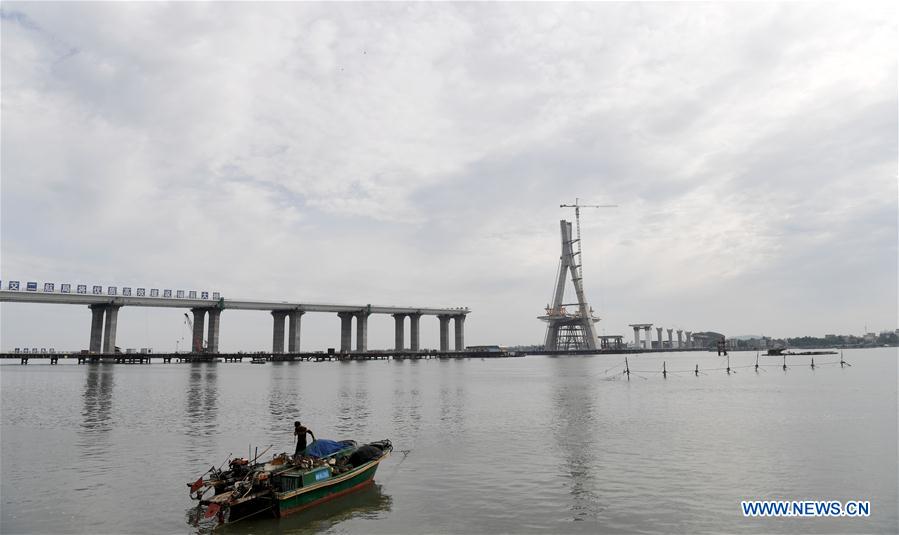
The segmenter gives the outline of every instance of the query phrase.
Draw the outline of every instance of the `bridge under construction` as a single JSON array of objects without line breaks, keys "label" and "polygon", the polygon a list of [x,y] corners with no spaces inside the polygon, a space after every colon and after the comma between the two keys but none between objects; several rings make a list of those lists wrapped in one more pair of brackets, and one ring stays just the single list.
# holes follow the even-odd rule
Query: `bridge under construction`
[{"label": "bridge under construction", "polygon": [[[543,353],[558,354],[578,354],[596,352],[628,352],[623,335],[609,335],[597,336],[595,324],[600,321],[585,297],[582,267],[583,263],[580,212],[581,208],[614,208],[618,205],[595,205],[581,204],[577,198],[574,204],[562,204],[559,208],[575,208],[575,229],[568,220],[560,220],[561,242],[561,253],[552,302],[546,306],[544,314],[537,318],[547,323]],[[663,340],[663,327],[656,327],[657,341],[652,340],[652,323],[630,324],[634,331],[633,351],[669,350],[686,350],[705,347],[709,341],[698,336],[695,345],[692,331],[677,330],[677,342],[672,339],[674,329],[667,328],[667,341]],[[566,283],[570,276],[576,299],[575,303],[564,303]],[[646,333],[641,341],[640,331]]]},{"label": "bridge under construction", "polygon": [[[595,325],[600,319],[594,315],[594,311],[588,304],[584,293],[582,265],[583,261],[580,225],[580,208],[612,208],[618,205],[582,205],[577,198],[573,205],[562,204],[559,208],[575,208],[576,238],[573,234],[572,223],[566,220],[560,220],[561,240],[561,254],[552,303],[547,305],[544,315],[537,317],[548,324],[544,344],[545,351],[562,351],[593,350],[597,349],[597,337]],[[575,292],[577,302],[570,304],[564,303],[565,288],[569,273]]]},{"label": "bridge under construction", "polygon": [[[64,293],[51,283],[44,284],[45,291],[37,291],[37,283],[28,283],[29,290],[20,291],[18,282],[10,281],[6,290],[0,289],[0,302],[86,305],[91,311],[89,354],[116,355],[116,335],[119,310],[123,307],[157,307],[191,309],[192,353],[219,353],[220,316],[224,310],[255,310],[269,312],[273,318],[272,354],[285,354],[285,319],[287,323],[287,353],[300,353],[301,319],[304,314],[314,312],[335,313],[340,320],[340,353],[364,353],[368,351],[368,319],[371,314],[388,314],[394,317],[395,351],[420,352],[420,321],[423,316],[435,316],[439,322],[440,353],[450,352],[450,322],[454,324],[454,351],[464,351],[464,322],[470,311],[467,307],[444,308],[434,307],[398,307],[394,306],[321,304],[301,302],[219,299],[209,299],[207,292],[202,292],[198,299],[193,291],[186,297],[171,297],[171,292],[167,290],[163,297],[146,296],[146,292],[137,291],[137,295],[121,295],[112,287],[105,293]],[[405,325],[409,318],[409,343],[406,345]],[[356,327],[355,350],[353,346],[353,323]],[[175,296],[184,294],[180,290]]]}]

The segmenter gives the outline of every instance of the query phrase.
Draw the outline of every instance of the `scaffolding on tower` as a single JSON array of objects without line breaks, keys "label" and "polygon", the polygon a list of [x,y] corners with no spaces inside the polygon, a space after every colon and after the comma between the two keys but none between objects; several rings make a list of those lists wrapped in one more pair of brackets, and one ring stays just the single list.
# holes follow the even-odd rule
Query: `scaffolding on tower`
[{"label": "scaffolding on tower", "polygon": [[[572,234],[572,223],[566,220],[560,220],[562,250],[552,303],[546,306],[545,315],[537,317],[548,324],[544,344],[545,349],[550,351],[591,350],[597,348],[597,339],[595,325],[600,320],[586,301],[583,284],[582,266],[583,262],[582,253],[580,223],[580,208],[612,208],[618,205],[582,205],[577,198],[573,205],[561,204],[560,208],[575,208],[576,238]],[[576,293],[577,303],[563,303],[566,280],[569,274]],[[576,307],[573,311],[569,311],[568,307]]]}]

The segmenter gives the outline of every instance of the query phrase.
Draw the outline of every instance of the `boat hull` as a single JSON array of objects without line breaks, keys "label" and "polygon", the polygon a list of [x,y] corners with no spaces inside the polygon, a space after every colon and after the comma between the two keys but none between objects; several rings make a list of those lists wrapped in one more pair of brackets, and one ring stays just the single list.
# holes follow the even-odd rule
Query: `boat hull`
[{"label": "boat hull", "polygon": [[313,487],[301,489],[297,491],[277,494],[277,500],[276,515],[282,517],[299,512],[322,503],[364,488],[373,483],[373,479],[381,458],[358,469]]},{"label": "boat hull", "polygon": [[[286,516],[364,488],[372,484],[378,466],[394,449],[388,439],[358,446],[352,441],[344,441],[350,444],[326,457],[291,459],[285,454],[274,457],[271,463],[254,463],[241,459],[233,460],[228,471],[214,471],[212,476],[188,484],[194,498],[200,500],[200,506],[206,506],[205,518],[216,516],[220,524],[229,524],[257,516]],[[206,500],[202,494],[210,488],[215,489],[215,494]],[[335,443],[340,446],[347,444]]]}]

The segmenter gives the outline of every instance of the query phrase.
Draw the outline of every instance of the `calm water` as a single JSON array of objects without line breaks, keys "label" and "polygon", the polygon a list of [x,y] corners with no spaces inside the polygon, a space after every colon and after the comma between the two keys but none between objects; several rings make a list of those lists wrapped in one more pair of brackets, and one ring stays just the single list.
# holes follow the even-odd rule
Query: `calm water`
[{"label": "calm water", "polygon": [[[773,366],[758,374],[748,368],[730,376],[720,369],[697,377],[685,372],[663,380],[659,374],[640,373],[628,382],[620,378],[622,356],[441,361],[250,364],[57,365],[7,363],[0,366],[2,453],[2,533],[196,533],[188,522],[191,505],[185,485],[228,454],[245,455],[249,446],[292,452],[292,422],[299,418],[323,438],[369,440],[390,438],[398,451],[380,467],[374,488],[288,519],[250,521],[227,528],[226,533],[619,532],[717,533],[728,532],[897,533],[897,354],[895,349],[846,351],[851,367],[823,366],[810,370],[807,357],[796,357],[787,373]],[[871,499],[872,513],[869,519],[746,520],[741,516],[739,501],[745,499]],[[708,353],[629,357],[633,370],[660,370],[663,359],[675,370],[724,367],[723,359]],[[732,354],[732,366],[753,364],[755,354]],[[777,364],[779,359],[762,356],[762,363]],[[819,363],[839,358],[821,355]]]}]

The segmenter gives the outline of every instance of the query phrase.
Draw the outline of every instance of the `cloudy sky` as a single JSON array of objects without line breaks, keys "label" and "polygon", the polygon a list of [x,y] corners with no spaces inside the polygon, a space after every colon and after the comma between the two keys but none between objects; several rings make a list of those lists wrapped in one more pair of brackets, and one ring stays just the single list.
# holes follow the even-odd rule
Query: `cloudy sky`
[{"label": "cloudy sky", "polygon": [[[536,318],[550,299],[560,250],[558,220],[574,216],[558,204],[576,199],[620,207],[583,212],[584,275],[588,299],[602,318],[599,333],[627,335],[633,322],[735,335],[817,335],[897,328],[897,11],[879,4],[610,4],[2,3],[2,210],[0,278],[9,279],[220,291],[227,297],[386,305],[469,306],[466,343],[541,343],[545,328]],[[1,346],[87,347],[90,314],[82,307],[2,304]],[[119,346],[171,349],[185,333],[180,310],[125,308],[119,313]],[[270,348],[272,318],[263,312],[224,312],[220,347],[229,350]],[[338,344],[339,320],[330,314],[305,315],[303,349],[319,349]],[[392,318],[372,317],[369,347],[392,346]],[[423,321],[423,345],[437,345],[437,321]]]}]

